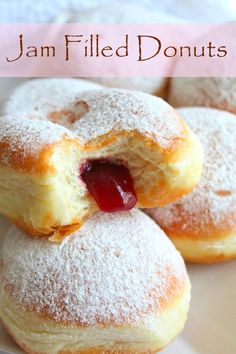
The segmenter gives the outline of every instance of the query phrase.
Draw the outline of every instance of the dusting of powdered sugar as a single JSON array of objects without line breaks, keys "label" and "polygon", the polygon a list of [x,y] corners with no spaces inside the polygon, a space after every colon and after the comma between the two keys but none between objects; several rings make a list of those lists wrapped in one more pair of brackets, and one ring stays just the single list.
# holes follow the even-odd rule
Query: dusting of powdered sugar
[{"label": "dusting of powdered sugar", "polygon": [[206,77],[208,78],[173,78],[171,82],[169,101],[174,107],[193,106],[205,106],[220,109],[231,112],[236,113],[236,79],[232,77],[212,78]]},{"label": "dusting of powdered sugar", "polygon": [[236,116],[230,113],[218,110],[207,108],[183,108],[178,110],[192,129],[199,136],[204,148],[204,163],[202,176],[199,185],[189,194],[185,196],[178,201],[165,207],[147,210],[147,213],[157,221],[161,227],[174,230],[176,224],[178,230],[198,234],[202,236],[209,225],[216,230],[236,230]]},{"label": "dusting of powdered sugar", "polygon": [[157,93],[165,87],[166,83],[166,78],[154,77],[101,77],[97,78],[92,78],[91,80],[108,87],[117,88],[121,88],[145,92],[150,94],[154,94]]},{"label": "dusting of powdered sugar", "polygon": [[53,244],[43,238],[31,238],[13,226],[6,237],[3,248],[3,286],[9,289],[15,300],[27,308],[43,315],[47,315],[57,321],[64,321],[89,325],[113,322],[117,324],[137,321],[148,313],[158,309],[162,302],[167,303],[173,299],[184,285],[186,278],[186,272],[183,260],[166,236],[150,218],[139,210],[128,212],[109,214],[98,213],[85,223],[79,231],[65,239],[61,244]]},{"label": "dusting of powdered sugar", "polygon": [[6,114],[9,114],[21,112],[29,113],[36,112],[41,113],[48,112],[55,110],[57,111],[63,109],[73,102],[73,101],[81,91],[100,88],[103,87],[93,82],[80,79],[70,78],[45,78],[41,79],[36,79],[27,81],[15,89],[7,102],[4,110]]},{"label": "dusting of powdered sugar", "polygon": [[[95,84],[89,81],[81,84],[82,80],[68,78],[66,82],[61,79],[41,79],[27,82],[16,89],[6,106],[6,113],[17,112],[22,112],[22,123],[25,117],[26,113],[31,114],[37,112],[39,122],[35,123],[36,128],[40,127],[40,133],[39,135],[44,143],[50,134],[46,131],[41,134],[41,129],[46,128],[46,123],[42,123],[43,120],[51,121],[63,126],[74,133],[79,138],[81,143],[87,144],[97,138],[110,133],[115,133],[123,131],[130,132],[137,132],[144,135],[157,142],[164,150],[173,147],[173,142],[181,141],[186,135],[184,124],[172,107],[160,98],[145,93],[119,89],[102,89]],[[27,137],[21,139],[30,139],[27,128],[22,124],[21,133]],[[29,144],[28,148],[31,150],[33,144]],[[36,141],[40,142],[39,137]]]},{"label": "dusting of powdered sugar", "polygon": [[53,144],[61,140],[66,137],[70,138],[75,137],[72,133],[62,126],[45,120],[39,120],[38,114],[24,115],[24,120],[20,114],[19,115],[3,116],[0,119],[0,142],[2,147],[2,151],[0,151],[0,158],[3,163],[7,165],[11,164],[11,160],[19,156],[21,160],[31,157],[37,157],[41,150],[47,145]]},{"label": "dusting of powdered sugar", "polygon": [[85,143],[112,131],[137,131],[150,137],[158,142],[162,148],[166,148],[172,145],[174,139],[182,138],[184,129],[179,117],[173,109],[162,99],[145,93],[125,90],[121,89],[102,89],[104,90],[88,91],[80,94],[77,105],[79,109],[80,103],[87,106],[87,113],[82,116],[78,121],[73,124],[72,129]]}]

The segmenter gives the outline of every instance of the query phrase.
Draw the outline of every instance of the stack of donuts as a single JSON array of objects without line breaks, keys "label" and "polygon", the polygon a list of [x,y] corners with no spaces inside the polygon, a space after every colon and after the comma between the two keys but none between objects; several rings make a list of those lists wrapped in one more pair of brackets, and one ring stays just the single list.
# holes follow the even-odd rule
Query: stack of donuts
[{"label": "stack of donuts", "polygon": [[5,115],[0,118],[0,212],[14,224],[4,238],[0,274],[0,316],[7,331],[25,352],[38,354],[87,353],[154,353],[162,349],[182,330],[188,313],[190,298],[190,284],[183,258],[161,228],[142,210],[149,211],[174,203],[194,188],[200,180],[203,160],[202,148],[198,138],[178,112],[162,99],[146,93],[116,88],[106,88],[92,82],[78,79],[37,79],[28,81],[15,89],[4,108]]},{"label": "stack of donuts", "polygon": [[209,263],[225,261],[236,257],[236,116],[236,103],[233,92],[235,79],[172,78],[169,86],[168,103],[155,95],[125,88],[107,88],[91,81],[68,79],[31,79],[15,89],[4,107],[4,115],[0,117],[0,213],[6,216],[13,224],[4,238],[0,266],[0,317],[7,331],[26,353],[40,354],[105,353],[124,354],[155,353],[165,347],[184,327],[190,303],[190,283],[184,262]]},{"label": "stack of donuts", "polygon": [[[212,263],[234,258],[236,254],[236,117],[235,79],[173,79],[140,77],[136,78],[99,78],[95,80],[65,79],[37,79],[28,81],[15,89],[3,108],[5,114],[0,117],[0,212],[11,221],[12,225],[4,238],[0,263],[0,317],[8,333],[25,352],[31,354],[141,354],[158,352],[174,339],[184,327],[190,305],[191,287],[184,260],[199,263]],[[79,21],[103,22],[111,19],[110,15],[96,9],[80,15]],[[116,9],[111,22],[127,22]],[[137,11],[136,16],[143,18],[143,11]]]},{"label": "stack of donuts", "polygon": [[[231,96],[234,79],[176,79],[171,80],[168,100],[177,110],[160,98],[143,92],[106,88],[96,83],[78,79],[38,79],[28,81],[15,89],[4,107],[5,114],[0,119],[0,212],[14,223],[4,238],[0,268],[0,316],[7,331],[25,352],[38,354],[67,353],[154,353],[162,349],[182,330],[188,313],[190,298],[190,283],[183,260],[201,263],[213,263],[236,257],[236,158],[236,125],[234,100],[221,99]],[[213,90],[218,92],[218,100],[214,100]]]},{"label": "stack of donuts", "polygon": [[192,129],[199,137],[204,149],[204,159],[202,176],[200,181],[193,191],[177,201],[162,208],[153,208],[146,211],[166,233],[187,261],[202,263],[218,262],[232,259],[236,257],[236,169],[236,114],[236,104],[234,88],[236,82],[234,78],[173,78],[171,82],[168,100],[184,118]]}]

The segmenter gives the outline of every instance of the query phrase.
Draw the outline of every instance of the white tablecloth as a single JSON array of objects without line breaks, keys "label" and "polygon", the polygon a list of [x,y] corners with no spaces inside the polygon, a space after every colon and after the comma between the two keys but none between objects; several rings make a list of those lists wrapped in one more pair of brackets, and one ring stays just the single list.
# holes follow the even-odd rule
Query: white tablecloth
[{"label": "white tablecloth", "polygon": [[0,22],[51,22],[61,13],[68,10],[77,11],[86,7],[91,7],[100,4],[110,4],[118,1],[120,5],[122,2],[134,4],[134,8],[137,3],[156,10],[163,13],[171,15],[182,19],[189,20],[217,22],[218,21],[231,21],[236,19],[236,0],[206,0],[202,1],[190,0],[143,0],[139,1],[129,0],[131,1],[123,0],[52,0],[38,0],[34,1],[30,0],[0,0]]}]

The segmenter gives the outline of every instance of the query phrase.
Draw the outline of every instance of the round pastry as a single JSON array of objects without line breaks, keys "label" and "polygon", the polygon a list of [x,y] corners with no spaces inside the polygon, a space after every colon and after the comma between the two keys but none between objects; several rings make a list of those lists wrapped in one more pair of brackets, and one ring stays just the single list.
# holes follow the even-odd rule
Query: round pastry
[{"label": "round pastry", "polygon": [[4,113],[9,114],[21,112],[27,112],[31,113],[35,111],[42,111],[49,113],[54,110],[66,110],[67,106],[75,100],[80,92],[86,90],[93,90],[102,88],[101,85],[86,80],[71,78],[42,78],[38,79],[29,80],[20,85],[13,91],[4,108]]},{"label": "round pastry", "polygon": [[[81,226],[84,221],[98,209],[108,212],[132,209],[137,203],[137,207],[151,207],[163,205],[175,200],[192,189],[200,179],[202,163],[202,150],[199,140],[191,131],[179,115],[162,99],[144,93],[113,89],[91,90],[79,94],[78,98],[61,109],[41,110],[37,114],[23,113],[16,116],[5,116],[0,119],[0,211],[31,235],[50,235],[52,240],[58,240]],[[20,101],[23,109],[31,110],[34,104],[27,97]]]},{"label": "round pastry", "polygon": [[[91,23],[155,23],[159,22],[173,23],[177,21],[177,18],[171,16],[166,13],[159,11],[152,7],[142,6],[136,2],[135,5],[126,3],[117,3],[101,5],[96,6],[79,11],[78,13],[74,12],[70,14],[68,12],[66,20],[70,22]],[[166,97],[168,88],[168,81],[166,77],[101,77],[99,78],[91,78],[91,80],[108,87],[119,88],[123,88],[132,90],[136,90],[162,97]],[[166,73],[170,72],[167,68]],[[114,75],[116,74],[116,70],[114,70]]]},{"label": "round pastry", "polygon": [[179,108],[179,113],[185,118],[195,133],[199,136],[204,148],[205,155],[202,178],[199,184],[191,193],[174,203],[164,207],[147,210],[147,212],[160,226],[167,234],[181,252],[186,260],[194,262],[202,262],[206,263],[222,261],[230,259],[236,256],[236,145],[236,118],[233,114],[223,111],[206,108]]},{"label": "round pastry", "polygon": [[205,106],[219,109],[231,112],[236,114],[236,79],[231,77],[219,78],[210,78],[172,78],[170,85],[170,90],[169,97],[168,101],[175,107],[194,106]]},{"label": "round pastry", "polygon": [[7,329],[17,343],[28,353],[52,354],[87,353],[155,353],[171,341],[183,328],[189,307],[190,293],[190,284],[182,258],[165,235],[150,218],[137,209],[131,212],[112,214],[97,213],[76,233],[67,238],[60,244],[52,244],[44,238],[31,238],[15,227],[11,228],[6,237],[3,249],[3,280],[0,285],[0,316]]},{"label": "round pastry", "polygon": [[168,83],[167,78],[153,77],[121,77],[123,78],[115,77],[104,77],[100,78],[91,78],[92,81],[108,87],[117,88],[123,88],[133,90],[137,90],[165,98],[167,94]]}]

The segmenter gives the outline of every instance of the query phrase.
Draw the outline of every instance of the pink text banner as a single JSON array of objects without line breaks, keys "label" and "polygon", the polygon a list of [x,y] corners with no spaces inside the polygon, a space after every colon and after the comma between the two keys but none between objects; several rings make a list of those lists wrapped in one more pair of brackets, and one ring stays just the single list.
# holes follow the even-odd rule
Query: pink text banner
[{"label": "pink text banner", "polygon": [[0,77],[46,77],[54,76],[95,77],[130,77],[134,76],[161,77],[232,77],[236,76],[236,47],[235,43],[236,29],[236,24],[232,23],[222,24],[128,24],[74,24],[0,24]]}]

